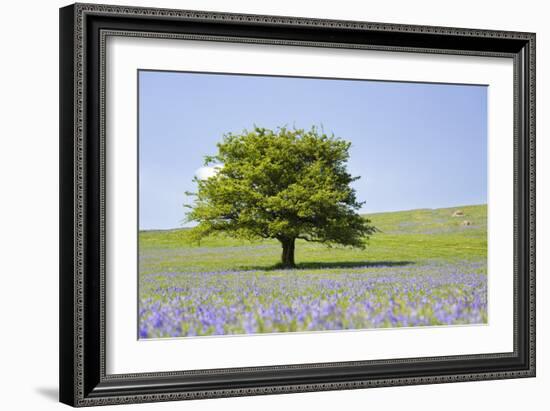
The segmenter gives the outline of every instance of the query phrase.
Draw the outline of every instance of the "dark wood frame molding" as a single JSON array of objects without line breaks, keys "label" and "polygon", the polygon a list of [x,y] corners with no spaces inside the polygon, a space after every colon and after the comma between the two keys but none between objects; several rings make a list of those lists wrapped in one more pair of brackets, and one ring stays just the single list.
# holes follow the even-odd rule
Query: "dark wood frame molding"
[{"label": "dark wood frame molding", "polygon": [[[75,406],[83,406],[312,391],[526,377],[535,376],[535,34],[531,33],[329,20],[84,4],[76,4],[60,9],[60,377],[60,401]],[[460,356],[348,362],[239,368],[195,371],[191,370],[125,375],[108,375],[105,371],[105,322],[104,277],[105,191],[104,136],[105,38],[115,35],[323,47],[351,48],[445,54],[456,54],[512,58],[514,62],[514,185],[514,352]]]}]

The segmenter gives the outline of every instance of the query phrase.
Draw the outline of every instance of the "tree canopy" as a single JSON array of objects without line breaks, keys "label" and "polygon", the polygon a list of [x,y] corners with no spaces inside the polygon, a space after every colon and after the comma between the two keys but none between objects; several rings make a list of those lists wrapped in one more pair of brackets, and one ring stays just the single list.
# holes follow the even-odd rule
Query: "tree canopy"
[{"label": "tree canopy", "polygon": [[222,232],[234,237],[249,239],[278,239],[282,246],[282,266],[294,267],[295,243],[297,239],[331,245],[340,245],[364,248],[366,239],[376,230],[369,220],[357,214],[363,203],[358,201],[351,183],[359,178],[351,176],[346,169],[351,143],[332,135],[328,135],[313,126],[311,130],[280,128],[274,130],[258,127],[237,134],[227,133],[217,145],[218,154],[205,157],[205,165],[215,167],[216,173],[205,179],[194,178],[198,188],[186,220],[200,223],[192,230],[199,237]]}]

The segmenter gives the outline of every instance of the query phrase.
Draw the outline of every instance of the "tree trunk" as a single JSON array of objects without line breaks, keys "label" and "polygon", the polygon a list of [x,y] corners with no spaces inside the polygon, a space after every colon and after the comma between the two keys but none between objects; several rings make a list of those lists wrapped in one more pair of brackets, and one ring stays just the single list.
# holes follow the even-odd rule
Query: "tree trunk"
[{"label": "tree trunk", "polygon": [[291,268],[295,267],[294,253],[295,251],[295,238],[288,238],[280,240],[283,249],[282,252],[281,262],[283,267],[287,268]]}]

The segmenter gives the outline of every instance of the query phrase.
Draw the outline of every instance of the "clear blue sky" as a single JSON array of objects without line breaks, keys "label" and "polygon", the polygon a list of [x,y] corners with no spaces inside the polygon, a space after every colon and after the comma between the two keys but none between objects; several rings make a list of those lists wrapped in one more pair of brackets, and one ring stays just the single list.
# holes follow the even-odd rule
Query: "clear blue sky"
[{"label": "clear blue sky", "polygon": [[216,144],[225,132],[237,132],[255,125],[270,128],[284,125],[307,129],[314,125],[322,125],[325,130],[352,142],[349,172],[362,177],[354,184],[359,200],[366,201],[362,212],[378,212],[487,203],[487,86],[319,79],[139,71],[139,187],[140,229],[161,229],[181,227],[186,210],[182,205],[190,200],[183,193],[196,190],[192,178],[202,165],[204,155],[216,153]]}]

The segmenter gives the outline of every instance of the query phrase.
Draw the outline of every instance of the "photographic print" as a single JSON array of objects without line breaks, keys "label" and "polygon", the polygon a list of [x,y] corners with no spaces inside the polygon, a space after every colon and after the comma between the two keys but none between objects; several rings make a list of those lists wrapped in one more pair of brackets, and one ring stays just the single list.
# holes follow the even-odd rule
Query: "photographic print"
[{"label": "photographic print", "polygon": [[452,84],[236,74],[138,70],[139,281],[138,339],[356,330],[404,327],[476,325],[487,324],[487,86],[482,84]]},{"label": "photographic print", "polygon": [[59,401],[74,406],[106,405],[534,377],[536,373],[535,265],[535,149],[536,33],[358,21],[75,3],[60,9],[59,139],[60,175]]}]

